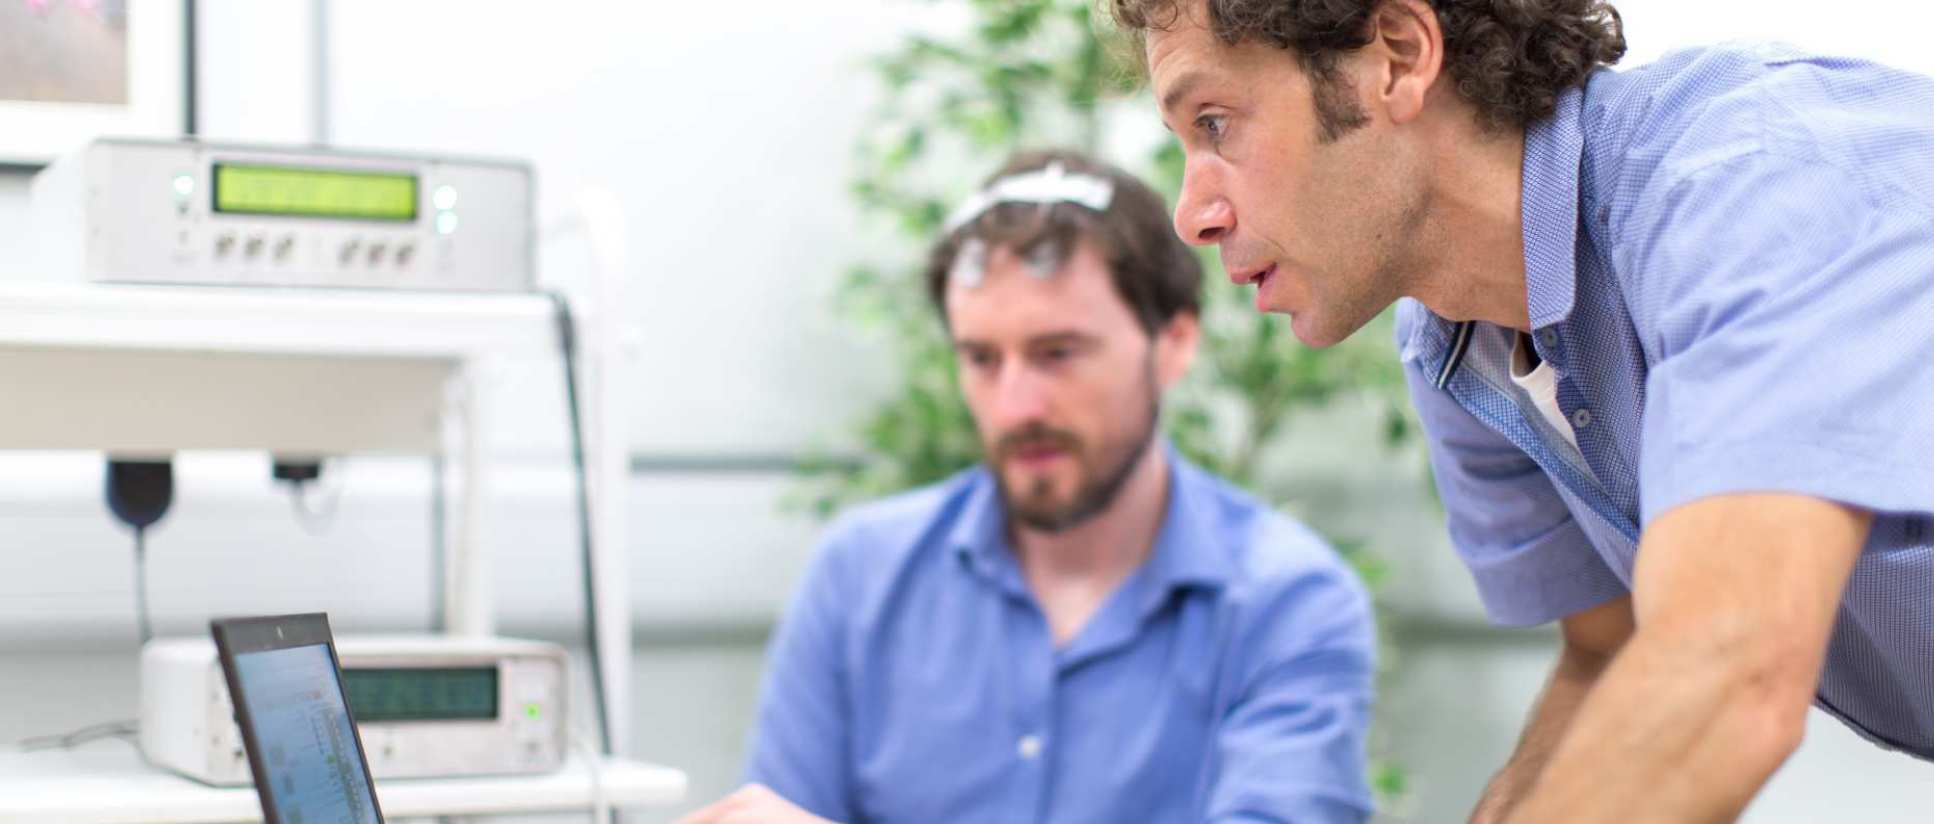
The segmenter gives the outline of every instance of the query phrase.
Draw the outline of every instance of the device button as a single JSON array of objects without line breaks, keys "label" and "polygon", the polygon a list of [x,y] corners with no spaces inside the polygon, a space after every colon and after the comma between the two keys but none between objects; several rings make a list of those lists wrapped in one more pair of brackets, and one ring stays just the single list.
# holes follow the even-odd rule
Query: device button
[{"label": "device button", "polygon": [[274,250],[274,257],[279,262],[285,262],[291,257],[295,243],[295,238],[291,235],[285,235],[277,240]]},{"label": "device button", "polygon": [[386,244],[379,242],[374,242],[369,245],[368,250],[368,263],[373,266],[380,265],[384,260],[387,250]]},{"label": "device button", "polygon": [[396,264],[400,267],[405,267],[411,264],[414,253],[414,244],[402,244],[397,249],[395,255]]},{"label": "device button", "polygon": [[261,253],[265,244],[264,238],[258,235],[251,236],[245,241],[244,248],[245,257],[252,258],[258,257]]},{"label": "device button", "polygon": [[348,265],[354,261],[360,249],[360,242],[355,239],[350,239],[342,244],[339,250],[339,262],[343,265]]},{"label": "device button", "polygon": [[224,233],[217,237],[215,243],[215,253],[217,257],[223,257],[229,254],[233,249],[236,243],[236,237],[231,233]]}]

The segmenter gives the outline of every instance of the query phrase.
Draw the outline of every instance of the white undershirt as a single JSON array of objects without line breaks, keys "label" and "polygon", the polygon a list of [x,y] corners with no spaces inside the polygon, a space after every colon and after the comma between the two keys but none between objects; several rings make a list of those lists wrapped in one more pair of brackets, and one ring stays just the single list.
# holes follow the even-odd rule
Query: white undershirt
[{"label": "white undershirt", "polygon": [[1534,368],[1530,368],[1530,354],[1525,351],[1526,337],[1522,334],[1515,334],[1511,360],[1511,377],[1514,383],[1528,394],[1541,416],[1577,450],[1578,446],[1575,433],[1559,405],[1556,395],[1556,375],[1549,362],[1542,361]]}]

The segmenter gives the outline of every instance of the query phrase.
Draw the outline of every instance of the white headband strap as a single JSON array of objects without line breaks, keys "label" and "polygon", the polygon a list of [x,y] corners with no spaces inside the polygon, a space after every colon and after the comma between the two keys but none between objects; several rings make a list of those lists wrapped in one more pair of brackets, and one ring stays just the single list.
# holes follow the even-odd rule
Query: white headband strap
[{"label": "white headband strap", "polygon": [[1076,204],[1097,212],[1106,211],[1112,199],[1115,184],[1107,178],[1088,174],[1069,174],[1061,162],[1053,161],[1043,169],[1003,177],[971,196],[953,211],[944,225],[944,232],[950,234],[993,207],[1005,203],[1034,203],[1046,205],[1065,202]]}]

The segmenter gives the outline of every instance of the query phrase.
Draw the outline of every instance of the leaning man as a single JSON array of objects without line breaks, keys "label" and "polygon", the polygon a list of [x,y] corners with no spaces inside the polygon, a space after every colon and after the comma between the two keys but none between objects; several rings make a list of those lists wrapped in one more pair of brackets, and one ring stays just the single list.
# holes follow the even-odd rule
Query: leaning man
[{"label": "leaning man", "polygon": [[1353,574],[1313,532],[1187,462],[1158,434],[1160,398],[1188,369],[1198,342],[1199,264],[1171,232],[1161,196],[1119,171],[1070,153],[1017,157],[955,215],[933,253],[926,281],[958,356],[959,384],[978,428],[986,462],[942,483],[857,509],[831,529],[772,645],[749,766],[751,786],[686,818],[686,824],[721,822],[1070,822],[1359,822],[1371,812],[1364,776],[1364,736],[1371,709],[1374,636],[1369,601]]},{"label": "leaning man", "polygon": [[1181,137],[1187,166],[1175,224],[1188,241],[1218,245],[1231,278],[1256,285],[1259,307],[1290,314],[1296,335],[1315,346],[1338,341],[1396,302],[1402,362],[1429,442],[1450,531],[1492,618],[1506,624],[1560,623],[1564,644],[1516,749],[1478,803],[1476,822],[1731,822],[1799,744],[1811,704],[1883,747],[1934,760],[1934,370],[1934,80],[1860,59],[1741,44],[1677,51],[1639,69],[1611,71],[1626,46],[1616,10],[1600,0],[1113,0],[1117,18],[1140,34],[1164,121]]}]

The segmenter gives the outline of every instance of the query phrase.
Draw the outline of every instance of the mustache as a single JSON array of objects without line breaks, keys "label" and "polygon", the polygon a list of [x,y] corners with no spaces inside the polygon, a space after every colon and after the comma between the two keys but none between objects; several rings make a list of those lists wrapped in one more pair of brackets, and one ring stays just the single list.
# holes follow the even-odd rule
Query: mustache
[{"label": "mustache", "polygon": [[1005,434],[997,441],[995,450],[997,458],[1004,461],[1019,451],[1032,448],[1049,447],[1071,452],[1078,452],[1082,443],[1079,437],[1070,432],[1036,423],[1028,425]]}]

